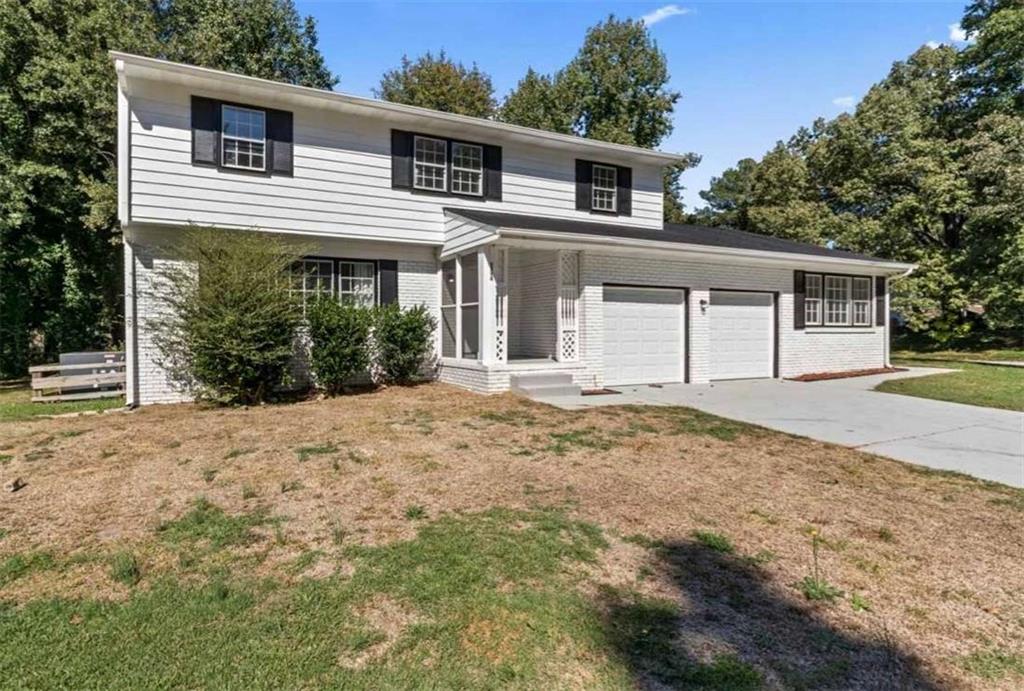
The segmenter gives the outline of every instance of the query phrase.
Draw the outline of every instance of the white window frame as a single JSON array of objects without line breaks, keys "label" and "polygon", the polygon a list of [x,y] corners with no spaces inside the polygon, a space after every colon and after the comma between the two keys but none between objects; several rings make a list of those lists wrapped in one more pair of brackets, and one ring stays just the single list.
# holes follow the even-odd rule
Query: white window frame
[{"label": "white window frame", "polygon": [[[804,303],[805,313],[805,325],[822,325],[823,321],[823,278],[822,274],[805,274],[805,299]],[[812,279],[816,281],[817,285],[817,297],[811,297],[811,285]]]},{"label": "white window frame", "polygon": [[[341,259],[337,261],[336,276],[335,280],[337,300],[345,305],[346,296],[350,296],[355,299],[349,304],[364,307],[370,307],[377,304],[378,296],[378,279],[377,262],[370,260]],[[343,276],[342,265],[354,265],[370,266],[370,277],[360,276]],[[369,280],[371,287],[371,295],[369,303],[358,303],[358,298],[362,297],[365,293],[352,289],[353,282],[364,282]],[[348,289],[344,288],[346,280],[350,282]]]},{"label": "white window frame", "polygon": [[[262,172],[266,171],[267,159],[267,142],[266,133],[267,129],[266,114],[264,110],[229,104],[221,104],[221,131],[220,162],[222,167]],[[262,126],[264,137],[260,139],[227,134],[223,125],[227,109],[259,114],[262,120]],[[263,164],[259,167],[227,163],[225,157],[227,153],[225,144],[228,140],[241,141],[252,143],[259,143],[262,147],[261,159]],[[250,151],[250,160],[252,153]]]},{"label": "white window frame", "polygon": [[[594,163],[592,168],[591,183],[592,190],[591,209],[598,212],[617,213],[618,181],[618,169],[613,166]],[[612,187],[597,185],[598,178],[597,170],[611,171],[612,181]],[[598,201],[598,191],[605,192],[611,191],[611,202],[610,207],[599,206]]]},{"label": "white window frame", "polygon": [[[467,142],[452,141],[451,146],[451,168],[452,172],[450,184],[450,193],[455,194],[477,196],[483,196],[484,160],[483,161],[484,153],[482,145],[466,143]],[[456,151],[457,147],[477,150],[479,153],[479,159],[480,165],[478,169],[470,168],[456,165],[457,158]],[[456,178],[456,172],[474,173],[477,174],[477,189],[474,191],[455,190]]]},{"label": "white window frame", "polygon": [[[851,318],[853,326],[871,326],[872,281],[871,277],[853,277],[852,279],[850,296],[851,300]],[[866,299],[856,299],[856,289],[858,282],[867,282]],[[862,308],[863,320],[858,320],[858,308]]]},{"label": "white window frame", "polygon": [[[301,267],[301,272],[297,274],[293,268],[293,281],[301,279],[301,286],[292,285],[291,292],[301,296],[303,314],[305,314],[307,306],[312,296],[323,294],[336,296],[337,277],[334,259],[307,257],[298,260],[295,267]],[[312,264],[320,266],[327,265],[329,269],[330,284],[327,291],[308,288],[306,284],[306,267]]]},{"label": "white window frame", "polygon": [[[825,274],[823,280],[824,310],[824,326],[850,326],[852,317],[852,308],[851,304],[852,284],[851,277]],[[831,305],[842,306],[843,321],[833,319],[831,315]],[[841,287],[841,298],[830,297],[831,293],[837,286]]]},{"label": "white window frame", "polygon": [[[413,188],[415,189],[440,193],[447,193],[449,182],[447,173],[448,167],[448,141],[444,139],[415,135],[413,143]],[[442,144],[443,154],[443,162],[439,164],[432,162],[421,162],[418,158],[419,147],[417,143],[421,141],[428,141]],[[417,183],[417,166],[422,166],[441,170],[441,187],[434,187],[423,185]]]}]

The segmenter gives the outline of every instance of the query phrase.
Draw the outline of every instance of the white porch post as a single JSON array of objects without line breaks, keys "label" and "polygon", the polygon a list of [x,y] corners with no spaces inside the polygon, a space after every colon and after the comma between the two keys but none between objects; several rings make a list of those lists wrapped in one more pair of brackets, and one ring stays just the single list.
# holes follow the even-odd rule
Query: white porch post
[{"label": "white porch post", "polygon": [[573,362],[579,360],[579,252],[559,250],[557,254],[557,281],[556,306],[557,328],[556,359],[561,362]]},{"label": "white porch post", "polygon": [[496,282],[493,268],[495,253],[491,248],[486,247],[477,250],[479,305],[479,358],[482,363],[490,365],[496,363]]}]

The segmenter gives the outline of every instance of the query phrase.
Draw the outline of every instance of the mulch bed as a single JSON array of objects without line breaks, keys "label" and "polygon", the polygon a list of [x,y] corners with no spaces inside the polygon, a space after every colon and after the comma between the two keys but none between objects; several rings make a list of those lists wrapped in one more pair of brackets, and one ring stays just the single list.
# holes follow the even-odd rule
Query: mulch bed
[{"label": "mulch bed", "polygon": [[909,371],[905,368],[891,367],[880,368],[856,370],[839,372],[829,372],[813,373],[787,378],[788,381],[810,382],[839,379]]}]

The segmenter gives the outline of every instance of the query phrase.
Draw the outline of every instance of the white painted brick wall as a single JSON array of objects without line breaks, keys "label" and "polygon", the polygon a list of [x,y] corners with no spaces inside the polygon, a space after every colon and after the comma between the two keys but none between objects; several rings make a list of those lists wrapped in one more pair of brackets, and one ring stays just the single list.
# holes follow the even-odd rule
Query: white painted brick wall
[{"label": "white painted brick wall", "polygon": [[509,258],[510,277],[509,286],[509,355],[514,358],[533,358],[554,357],[556,350],[557,331],[556,316],[556,301],[557,253],[552,251],[537,251],[512,249]]},{"label": "white painted brick wall", "polygon": [[[192,396],[184,385],[168,375],[161,363],[159,353],[153,341],[153,322],[160,317],[162,304],[156,295],[165,287],[160,284],[159,267],[173,261],[162,247],[168,247],[167,238],[150,236],[133,240],[135,281],[138,397],[136,402],[140,404],[181,402],[191,400]],[[436,261],[427,259],[398,259],[399,303],[404,309],[424,304],[438,317],[440,294]],[[297,359],[292,369],[292,375],[300,382],[306,379],[308,369],[303,361]],[[333,256],[354,256],[343,247],[330,247]],[[132,299],[132,284],[130,276],[126,276],[126,299]],[[433,376],[436,370],[432,357],[425,370],[425,375]],[[378,250],[379,259],[389,258],[386,250]]]},{"label": "white painted brick wall", "polygon": [[583,361],[595,383],[603,382],[603,283],[615,283],[690,288],[690,381],[694,383],[708,382],[711,345],[707,314],[701,312],[700,300],[708,301],[711,288],[779,292],[779,373],[784,378],[809,373],[873,368],[884,366],[886,330],[882,327],[836,329],[810,328],[801,331],[793,329],[793,269],[758,266],[603,255],[588,252],[583,255],[582,273]]}]

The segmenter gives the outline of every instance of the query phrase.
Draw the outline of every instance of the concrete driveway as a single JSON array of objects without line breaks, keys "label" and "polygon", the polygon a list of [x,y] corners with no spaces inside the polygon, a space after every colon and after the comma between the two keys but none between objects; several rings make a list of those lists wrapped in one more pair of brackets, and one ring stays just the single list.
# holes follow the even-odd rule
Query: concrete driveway
[{"label": "concrete driveway", "polygon": [[947,370],[916,367],[909,372],[808,383],[771,380],[730,381],[706,385],[666,385],[662,387],[613,387],[622,394],[550,399],[543,401],[569,409],[598,405],[643,404],[687,406],[722,416],[942,470],[952,470],[989,480],[1024,488],[1024,417],[1021,413],[877,392],[871,390],[885,379],[927,375]]}]

